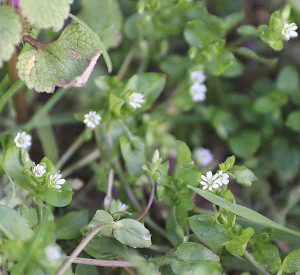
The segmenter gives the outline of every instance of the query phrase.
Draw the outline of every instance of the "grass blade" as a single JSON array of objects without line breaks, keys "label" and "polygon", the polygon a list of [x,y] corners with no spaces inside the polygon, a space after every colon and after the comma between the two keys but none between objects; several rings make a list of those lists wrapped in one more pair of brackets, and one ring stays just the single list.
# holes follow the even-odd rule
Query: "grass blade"
[{"label": "grass blade", "polygon": [[300,232],[293,230],[279,224],[260,214],[246,207],[236,204],[234,204],[212,193],[205,191],[201,189],[190,186],[187,186],[191,189],[205,199],[231,212],[237,215],[252,221],[263,226],[273,228],[283,232],[285,232],[298,237],[300,238]]}]

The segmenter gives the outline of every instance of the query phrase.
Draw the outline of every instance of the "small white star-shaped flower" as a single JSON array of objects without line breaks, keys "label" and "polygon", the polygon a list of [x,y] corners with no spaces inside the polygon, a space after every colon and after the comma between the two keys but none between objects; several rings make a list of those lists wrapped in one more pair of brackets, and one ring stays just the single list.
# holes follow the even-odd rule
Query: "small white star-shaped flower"
[{"label": "small white star-shaped flower", "polygon": [[194,152],[194,156],[197,162],[202,166],[206,166],[210,164],[213,160],[213,156],[210,150],[205,148],[196,148]]},{"label": "small white star-shaped flower", "polygon": [[189,91],[193,101],[196,102],[200,102],[205,100],[206,96],[207,89],[205,85],[197,82],[196,82],[191,86]]},{"label": "small white star-shaped flower", "polygon": [[37,177],[42,177],[46,172],[45,166],[41,164],[37,164],[39,165],[34,166],[32,170],[33,174]]},{"label": "small white star-shaped flower", "polygon": [[228,185],[229,181],[229,176],[226,172],[220,171],[218,173],[218,177],[217,181],[220,186],[224,185]]},{"label": "small white star-shaped flower", "polygon": [[49,262],[54,263],[58,262],[61,259],[62,255],[60,247],[57,245],[56,245],[52,244],[54,245],[49,245],[44,249],[47,258]]},{"label": "small white star-shaped flower", "polygon": [[210,171],[209,170],[206,174],[206,176],[202,175],[201,177],[200,184],[202,185],[202,189],[204,190],[209,189],[207,190],[212,191],[214,189],[218,189],[219,187],[218,180],[217,182],[218,176],[218,174],[212,175],[214,174]]},{"label": "small white star-shaped flower", "polygon": [[14,139],[14,141],[15,143],[18,148],[27,149],[31,146],[32,142],[32,137],[24,131],[20,132],[19,131]]},{"label": "small white star-shaped flower", "polygon": [[200,83],[201,84],[206,80],[206,76],[202,70],[197,70],[199,71],[193,71],[190,73],[190,77],[191,81]]},{"label": "small white star-shaped flower", "polygon": [[298,37],[298,34],[296,30],[298,29],[298,27],[295,23],[291,23],[291,24],[285,22],[284,25],[283,29],[282,30],[282,34],[287,42],[290,38],[294,38]]},{"label": "small white star-shaped flower", "polygon": [[128,103],[132,108],[137,109],[141,108],[143,104],[145,101],[144,95],[140,93],[135,92],[131,94],[128,99]]},{"label": "small white star-shaped flower", "polygon": [[88,127],[93,129],[97,127],[102,119],[101,116],[94,111],[90,111],[90,112],[84,115],[84,119],[83,121],[86,125]]},{"label": "small white star-shaped flower", "polygon": [[61,177],[63,176],[58,172],[59,173],[53,174],[55,175],[50,175],[50,185],[56,189],[60,190],[62,185],[67,181]]}]

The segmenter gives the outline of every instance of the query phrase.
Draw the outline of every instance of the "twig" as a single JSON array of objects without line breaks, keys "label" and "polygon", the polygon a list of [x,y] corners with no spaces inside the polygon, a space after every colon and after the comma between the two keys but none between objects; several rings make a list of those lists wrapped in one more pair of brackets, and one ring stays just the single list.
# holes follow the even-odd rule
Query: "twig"
[{"label": "twig", "polygon": [[64,177],[66,177],[73,173],[75,171],[85,166],[94,161],[100,157],[100,153],[98,150],[94,150],[88,155],[72,165],[66,168],[62,173]]},{"label": "twig", "polygon": [[23,35],[22,39],[24,43],[25,42],[29,44],[37,49],[42,49],[45,45],[45,44],[35,39],[29,35]]},{"label": "twig", "polygon": [[89,233],[80,243],[75,249],[72,253],[66,260],[60,268],[56,274],[57,275],[63,275],[72,264],[77,257],[84,249],[88,244],[100,231],[104,227],[109,225],[111,224],[99,224],[90,231]]},{"label": "twig", "polygon": [[104,208],[107,209],[111,203],[112,199],[112,192],[114,177],[114,173],[113,169],[110,169],[109,173],[108,182],[107,193],[105,198],[104,199]]},{"label": "twig", "polygon": [[153,180],[151,180],[152,189],[151,192],[147,205],[143,211],[137,219],[139,221],[140,221],[146,216],[150,209],[154,199],[155,189],[155,184]]},{"label": "twig", "polygon": [[76,263],[86,265],[100,266],[113,267],[134,267],[135,265],[134,263],[127,261],[102,260],[83,258],[78,257],[73,260],[73,263]]},{"label": "twig", "polygon": [[270,275],[270,273],[269,273],[258,263],[257,262],[254,258],[249,252],[245,251],[244,256],[258,271],[265,275]]}]

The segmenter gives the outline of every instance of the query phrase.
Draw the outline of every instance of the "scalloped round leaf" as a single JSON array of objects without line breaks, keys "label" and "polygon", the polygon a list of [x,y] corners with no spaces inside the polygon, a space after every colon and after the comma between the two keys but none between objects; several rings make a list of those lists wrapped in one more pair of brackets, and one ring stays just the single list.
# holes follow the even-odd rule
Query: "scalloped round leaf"
[{"label": "scalloped round leaf", "polygon": [[21,32],[22,28],[20,20],[18,15],[13,8],[12,8],[8,6],[0,6],[0,38],[1,36],[0,43],[0,67],[2,67],[4,61],[5,61],[9,60],[14,51],[15,47],[21,40]]},{"label": "scalloped round leaf", "polygon": [[40,1],[32,0],[20,0],[20,6],[22,13],[29,21],[34,27],[41,29],[53,28],[55,31],[59,31],[63,27],[65,18],[67,18],[70,11],[70,5],[74,0],[50,0],[52,1],[44,0],[38,0]]},{"label": "scalloped round leaf", "polygon": [[58,40],[45,45],[39,49],[32,48],[21,52],[17,65],[19,75],[20,79],[24,80],[28,88],[33,88],[38,92],[46,92],[50,93],[54,92],[56,86],[68,88],[68,87],[73,86],[79,87],[84,85],[87,81],[100,55],[95,37],[90,34],[84,27],[76,23],[71,23],[66,28],[61,35]]}]

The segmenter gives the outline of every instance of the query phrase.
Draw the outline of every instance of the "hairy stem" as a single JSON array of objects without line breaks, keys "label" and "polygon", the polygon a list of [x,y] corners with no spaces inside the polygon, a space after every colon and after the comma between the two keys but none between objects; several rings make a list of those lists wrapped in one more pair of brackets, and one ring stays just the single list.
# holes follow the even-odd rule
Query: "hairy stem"
[{"label": "hairy stem", "polygon": [[78,257],[73,260],[73,263],[76,263],[86,265],[100,266],[111,267],[134,267],[135,265],[134,263],[127,261],[106,260],[102,260],[83,258]]},{"label": "hairy stem", "polygon": [[271,275],[258,263],[257,262],[254,258],[249,252],[245,251],[244,257],[248,260],[250,264],[256,268],[259,272],[265,275]]},{"label": "hairy stem", "polygon": [[58,271],[56,275],[63,275],[72,264],[77,257],[84,249],[88,244],[100,231],[102,229],[111,224],[99,224],[90,231],[89,233],[80,243],[75,249],[72,253],[66,260],[63,264]]},{"label": "hairy stem", "polygon": [[151,192],[147,205],[143,211],[137,219],[139,221],[140,221],[146,216],[150,209],[154,199],[155,189],[155,184],[153,180],[151,180],[152,189]]},{"label": "hairy stem", "polygon": [[109,173],[108,182],[107,193],[105,198],[104,199],[104,208],[107,209],[111,203],[112,199],[112,192],[114,177],[114,173],[113,169],[110,169]]},{"label": "hairy stem", "polygon": [[35,39],[29,35],[23,35],[22,40],[22,41],[27,43],[36,48],[37,49],[42,49],[45,45],[45,44],[41,42],[36,39]]}]

